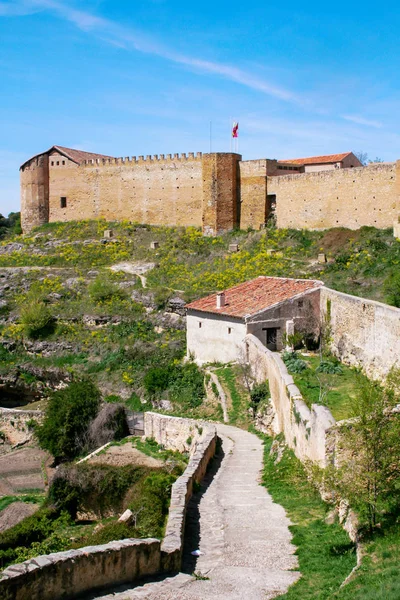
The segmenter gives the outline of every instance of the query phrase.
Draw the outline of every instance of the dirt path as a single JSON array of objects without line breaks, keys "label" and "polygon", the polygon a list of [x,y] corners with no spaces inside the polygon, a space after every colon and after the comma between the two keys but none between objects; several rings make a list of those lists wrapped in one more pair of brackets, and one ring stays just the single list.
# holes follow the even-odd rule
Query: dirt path
[{"label": "dirt path", "polygon": [[[135,599],[160,600],[267,600],[285,592],[300,576],[295,570],[297,563],[288,527],[290,523],[283,508],[273,502],[267,491],[259,482],[263,456],[262,442],[254,434],[226,425],[218,425],[218,433],[223,443],[219,469],[204,484],[203,490],[194,497],[189,508],[183,569],[190,573],[200,574],[206,579],[196,579],[187,574],[180,574],[163,582],[150,583],[136,588],[91,597],[104,600],[131,600]],[[197,560],[192,557],[191,551],[199,548],[202,553]]]}]

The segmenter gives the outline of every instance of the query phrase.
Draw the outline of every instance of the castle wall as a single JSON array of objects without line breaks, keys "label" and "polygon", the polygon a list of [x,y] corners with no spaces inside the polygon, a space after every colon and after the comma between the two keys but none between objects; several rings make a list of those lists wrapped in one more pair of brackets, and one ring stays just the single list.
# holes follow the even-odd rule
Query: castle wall
[{"label": "castle wall", "polygon": [[203,232],[207,235],[214,235],[222,232],[231,230],[239,225],[239,162],[241,158],[240,154],[224,153],[203,154],[202,168],[203,188],[203,201],[202,205],[203,219]]},{"label": "castle wall", "polygon": [[257,229],[266,222],[267,214],[267,164],[269,161],[265,159],[258,160],[242,161],[239,163],[240,175],[240,199],[241,203],[240,214],[240,228],[245,230],[250,227]]},{"label": "castle wall", "polygon": [[48,222],[49,218],[49,175],[47,154],[43,154],[30,160],[21,170],[20,175],[21,199],[21,224],[24,231],[29,231],[33,228]]},{"label": "castle wall", "polygon": [[[133,159],[112,159],[104,161],[95,161],[75,167],[68,163],[64,166],[50,166],[50,206],[49,217],[50,221],[62,221],[97,218],[103,217],[108,220],[121,219],[156,225],[167,225],[202,226],[202,166],[201,153],[196,157],[192,154],[164,158],[152,157]],[[67,197],[67,208],[61,208],[60,197]]]},{"label": "castle wall", "polygon": [[398,163],[385,163],[350,169],[341,169],[268,178],[267,188],[269,194],[276,194],[276,206],[277,224],[278,228],[315,229],[322,229],[334,227],[347,227],[353,230],[365,225],[381,228],[392,227],[399,210],[398,205],[398,179],[397,172],[400,167]]}]

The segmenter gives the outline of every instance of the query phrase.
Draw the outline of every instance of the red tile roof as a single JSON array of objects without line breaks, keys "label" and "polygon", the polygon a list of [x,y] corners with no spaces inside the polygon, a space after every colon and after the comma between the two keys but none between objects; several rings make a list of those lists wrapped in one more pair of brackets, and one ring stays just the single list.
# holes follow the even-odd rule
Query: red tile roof
[{"label": "red tile roof", "polygon": [[97,158],[101,159],[106,158],[113,158],[113,157],[105,155],[78,150],[59,146],[53,146],[52,150],[54,149],[59,151],[66,156],[75,162],[79,164],[86,160],[97,159]]},{"label": "red tile roof", "polygon": [[22,168],[28,163],[32,160],[42,155],[49,155],[54,149],[60,153],[80,165],[84,160],[98,159],[102,159],[115,158],[107,155],[97,154],[69,148],[54,145],[46,151],[38,154],[32,157],[23,163],[20,168]]},{"label": "red tile roof", "polygon": [[217,294],[213,294],[204,298],[197,300],[186,305],[188,309],[242,318],[248,315],[253,315],[263,310],[308,291],[322,287],[323,283],[317,280],[307,280],[261,276],[260,277],[225,290],[225,304],[222,308],[218,309],[216,304]]},{"label": "red tile roof", "polygon": [[345,152],[347,153],[329,155],[309,157],[305,158],[289,159],[276,161],[279,163],[288,163],[305,165],[308,164],[319,164],[339,162],[343,160],[352,153],[350,152]]}]

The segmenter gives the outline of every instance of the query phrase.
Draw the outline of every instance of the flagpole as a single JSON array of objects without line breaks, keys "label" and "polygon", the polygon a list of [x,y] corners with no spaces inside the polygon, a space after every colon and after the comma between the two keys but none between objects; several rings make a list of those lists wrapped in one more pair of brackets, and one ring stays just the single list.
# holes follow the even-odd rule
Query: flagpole
[{"label": "flagpole", "polygon": [[210,153],[212,153],[212,121],[210,121]]}]

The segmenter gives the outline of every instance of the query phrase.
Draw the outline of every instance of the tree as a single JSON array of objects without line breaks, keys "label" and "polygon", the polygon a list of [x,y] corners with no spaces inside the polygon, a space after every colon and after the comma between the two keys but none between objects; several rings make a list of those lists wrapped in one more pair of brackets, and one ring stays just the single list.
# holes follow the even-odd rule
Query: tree
[{"label": "tree", "polygon": [[11,212],[6,219],[0,212],[0,239],[4,237],[9,233],[18,234],[22,233],[21,225],[20,220],[20,213]]},{"label": "tree", "polygon": [[361,385],[359,394],[354,403],[354,412],[357,416],[341,428],[341,443],[344,452],[341,465],[335,474],[337,488],[340,496],[349,501],[350,505],[357,513],[361,523],[371,531],[376,527],[380,519],[400,509],[400,414],[392,409],[400,399],[398,395],[400,374],[398,370],[392,377],[389,387],[384,389],[374,382],[366,382]]},{"label": "tree", "polygon": [[36,433],[40,446],[51,453],[57,462],[73,459],[81,452],[85,444],[89,425],[98,412],[100,403],[100,394],[97,388],[89,381],[84,380],[71,383],[68,387],[53,393],[49,400],[46,410],[43,424],[37,427]]},{"label": "tree", "polygon": [[360,150],[361,151],[354,152],[355,157],[356,156],[363,166],[364,166],[367,164],[368,160],[368,155],[367,153]]}]

